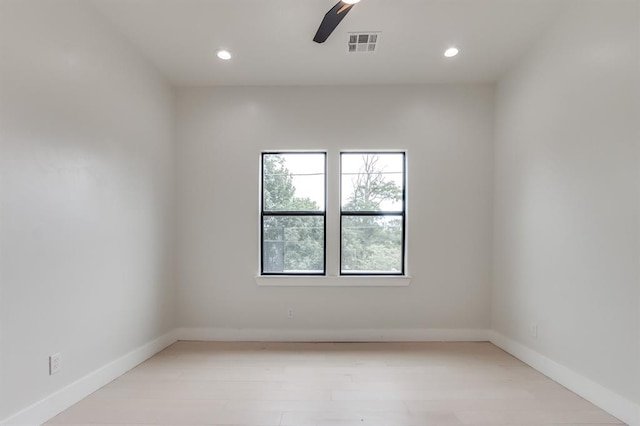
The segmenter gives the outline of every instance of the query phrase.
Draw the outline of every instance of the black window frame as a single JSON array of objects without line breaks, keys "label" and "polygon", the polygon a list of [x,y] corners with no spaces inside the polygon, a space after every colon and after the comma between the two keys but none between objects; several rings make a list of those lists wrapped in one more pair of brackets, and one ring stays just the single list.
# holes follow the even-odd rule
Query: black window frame
[{"label": "black window frame", "polygon": [[[407,167],[407,156],[405,151],[341,151],[340,156],[339,184],[340,192],[340,223],[339,238],[340,254],[338,267],[340,276],[405,276],[406,272],[406,197],[407,175],[406,171]],[[342,199],[342,181],[343,177],[342,166],[342,159],[344,154],[349,155],[369,155],[402,154],[402,211],[347,211],[343,210]],[[357,271],[351,272],[345,272],[343,269],[343,218],[346,216],[350,217],[357,216],[382,217],[389,216],[401,217],[402,228],[401,257],[401,270],[397,272],[371,271],[361,272]]]},{"label": "black window frame", "polygon": [[[326,217],[327,205],[327,182],[328,178],[327,159],[327,151],[265,151],[261,153],[260,196],[260,275],[265,276],[326,276],[327,264],[327,221]],[[322,154],[324,158],[324,208],[320,211],[284,211],[280,210],[272,211],[265,211],[264,194],[264,159],[266,155],[308,155],[311,154]],[[264,264],[265,257],[264,254],[265,243],[264,238],[264,225],[266,217],[284,217],[287,216],[314,217],[323,217],[323,270],[320,272],[316,271],[304,272],[281,272],[265,271]]]}]

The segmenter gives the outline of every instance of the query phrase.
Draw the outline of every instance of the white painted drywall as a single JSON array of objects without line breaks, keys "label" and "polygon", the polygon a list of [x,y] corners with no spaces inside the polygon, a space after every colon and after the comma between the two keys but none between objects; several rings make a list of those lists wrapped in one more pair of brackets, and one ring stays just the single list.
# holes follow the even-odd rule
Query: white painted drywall
[{"label": "white painted drywall", "polygon": [[[178,303],[178,326],[233,329],[314,329],[329,330],[364,329],[487,328],[490,318],[490,295],[493,111],[493,85],[438,86],[182,88],[177,95],[179,274]],[[315,149],[329,151],[329,173],[337,174],[339,149],[406,149],[408,153],[408,269],[413,281],[407,287],[259,287],[255,281],[258,271],[259,163],[261,150]],[[338,250],[336,185],[330,187],[327,250],[330,275],[336,273]],[[287,308],[295,309],[294,319],[287,319]]]},{"label": "white painted drywall", "polygon": [[[1,0],[0,5],[0,106],[2,224],[1,251],[2,296],[1,305],[0,420],[169,331],[173,327],[171,239],[173,194],[173,115],[172,92],[160,75],[121,39],[82,1],[55,0]],[[54,376],[48,376],[48,354],[62,352],[63,371]]]},{"label": "white painted drywall", "polygon": [[[638,374],[636,394],[637,414],[637,423],[640,424],[640,355],[637,360],[638,364],[637,370]],[[640,291],[638,291],[638,308],[637,321],[638,325],[637,330],[637,349],[639,355],[640,353]],[[637,75],[640,75],[640,28],[636,35],[637,44],[636,49],[637,54],[636,69]],[[640,125],[638,125],[636,129],[636,139],[638,147],[638,170],[640,170]],[[636,102],[640,103],[640,84],[636,84]],[[636,123],[640,123],[640,105],[636,105]],[[640,5],[637,7],[638,27],[640,27]],[[638,202],[640,203],[640,176],[638,176]],[[638,246],[640,246],[640,227],[638,227]],[[638,252],[638,263],[640,266],[640,249]],[[640,211],[640,205],[638,207],[638,211]],[[640,278],[638,284],[640,287]]]},{"label": "white painted drywall", "polygon": [[[495,161],[495,243],[493,301],[493,329],[632,401],[640,401],[640,357],[638,337],[639,255],[638,80],[638,3],[634,1],[578,1],[516,66],[499,82],[497,94]],[[530,336],[529,327],[536,322],[538,338]]]}]

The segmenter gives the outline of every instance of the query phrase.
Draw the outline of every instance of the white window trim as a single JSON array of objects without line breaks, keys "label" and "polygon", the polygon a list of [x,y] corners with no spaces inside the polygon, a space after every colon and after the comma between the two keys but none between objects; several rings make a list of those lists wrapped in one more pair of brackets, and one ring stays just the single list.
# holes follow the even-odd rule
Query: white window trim
[{"label": "white window trim", "polygon": [[258,286],[279,287],[405,287],[410,285],[412,277],[408,276],[367,276],[363,275],[353,276],[330,276],[328,275],[322,276],[261,275],[254,277]]}]

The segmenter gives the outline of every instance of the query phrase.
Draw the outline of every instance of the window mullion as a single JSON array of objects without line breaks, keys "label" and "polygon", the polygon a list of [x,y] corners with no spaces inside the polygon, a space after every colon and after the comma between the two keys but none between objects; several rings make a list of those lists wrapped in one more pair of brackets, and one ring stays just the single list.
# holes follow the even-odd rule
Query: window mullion
[{"label": "window mullion", "polygon": [[340,170],[339,153],[329,153],[327,164],[327,188],[326,243],[328,250],[326,256],[327,275],[331,276],[335,276],[339,275],[340,265],[340,252],[339,250],[340,242]]}]

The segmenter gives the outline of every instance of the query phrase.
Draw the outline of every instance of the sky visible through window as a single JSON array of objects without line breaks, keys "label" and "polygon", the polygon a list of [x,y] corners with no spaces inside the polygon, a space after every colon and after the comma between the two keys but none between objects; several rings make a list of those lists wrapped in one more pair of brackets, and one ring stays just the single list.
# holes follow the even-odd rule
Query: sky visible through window
[{"label": "sky visible through window", "polygon": [[[285,160],[286,167],[291,174],[293,184],[295,188],[295,196],[301,198],[308,198],[316,203],[322,211],[325,207],[324,188],[324,154],[307,154],[288,153],[279,155]],[[341,156],[342,180],[341,195],[343,207],[353,194],[354,186],[354,180],[361,171],[363,166],[363,155],[372,155],[357,153],[345,153]],[[403,155],[396,153],[379,153],[377,165],[384,175],[386,180],[394,182],[399,187],[403,187]],[[384,201],[381,206],[385,210],[402,210],[401,201]]]},{"label": "sky visible through window", "polygon": [[[350,199],[352,199],[358,176],[362,174],[365,163],[365,158],[370,158],[375,157],[375,169],[383,176],[385,181],[392,182],[399,188],[403,188],[403,164],[404,158],[403,154],[397,153],[343,153],[341,156],[341,173],[342,177],[341,198],[341,204],[343,208],[348,204]],[[402,200],[383,200],[380,205],[381,210],[390,211],[398,211],[402,210]]]},{"label": "sky visible through window", "polygon": [[316,203],[321,211],[325,209],[325,199],[324,195],[325,173],[324,154],[295,153],[297,154],[279,154],[279,156],[285,160],[285,166],[291,174],[293,186],[295,187],[295,196],[299,198],[308,198]]}]

